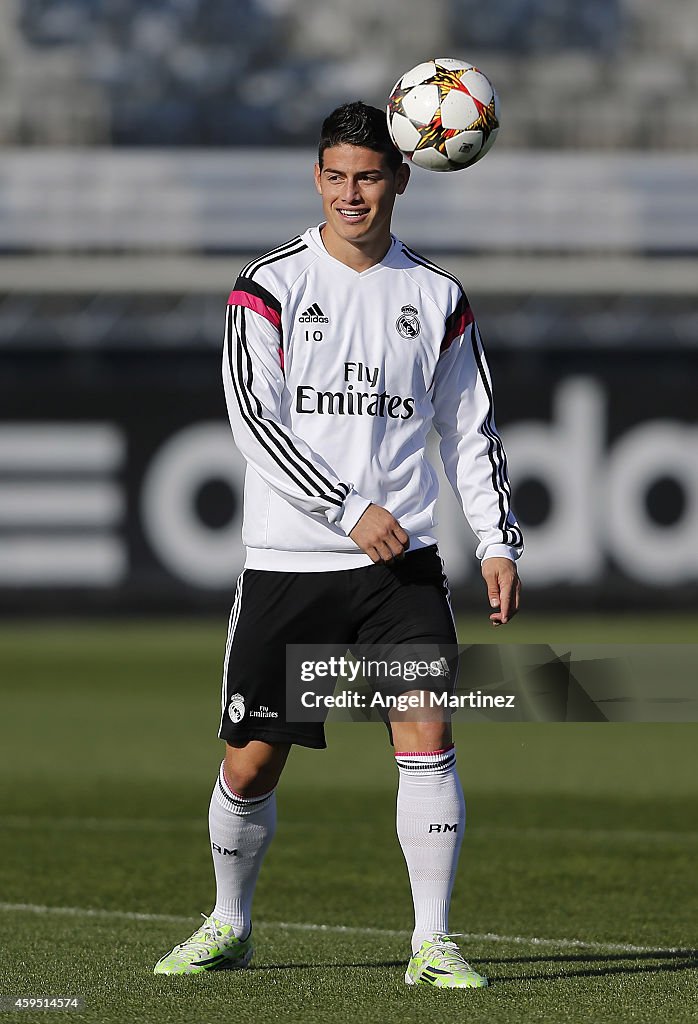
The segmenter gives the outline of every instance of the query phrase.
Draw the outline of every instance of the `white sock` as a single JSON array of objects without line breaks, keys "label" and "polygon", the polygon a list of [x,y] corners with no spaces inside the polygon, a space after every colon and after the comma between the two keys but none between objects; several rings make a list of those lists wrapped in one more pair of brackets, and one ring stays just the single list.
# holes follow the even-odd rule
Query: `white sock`
[{"label": "white sock", "polygon": [[412,938],[412,949],[415,954],[425,939],[436,933],[448,933],[448,916],[450,900],[465,823],[465,807],[462,789],[456,769],[455,751],[452,745],[444,750],[430,753],[395,753],[399,772],[399,784],[397,800],[397,833],[407,866],[414,904],[415,926]]},{"label": "white sock", "polygon": [[274,835],[276,823],[276,803],[274,790],[259,797],[243,798],[231,790],[225,778],[222,763],[209,806],[209,830],[217,890],[216,903],[211,915],[232,927],[237,938],[247,938],[251,927],[251,909],[255,886],[264,855]]}]

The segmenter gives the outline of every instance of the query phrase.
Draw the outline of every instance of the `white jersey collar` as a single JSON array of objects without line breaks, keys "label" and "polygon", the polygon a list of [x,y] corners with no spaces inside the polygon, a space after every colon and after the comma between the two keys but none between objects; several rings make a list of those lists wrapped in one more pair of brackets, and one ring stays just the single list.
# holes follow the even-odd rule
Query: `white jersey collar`
[{"label": "white jersey collar", "polygon": [[364,278],[376,273],[393,263],[395,256],[400,250],[401,243],[397,237],[391,234],[391,244],[386,254],[381,261],[363,272],[357,272],[346,264],[332,256],[327,250],[322,240],[321,231],[325,221],[306,230],[302,238],[311,248],[325,259],[330,261],[338,267],[341,267],[358,278]]}]

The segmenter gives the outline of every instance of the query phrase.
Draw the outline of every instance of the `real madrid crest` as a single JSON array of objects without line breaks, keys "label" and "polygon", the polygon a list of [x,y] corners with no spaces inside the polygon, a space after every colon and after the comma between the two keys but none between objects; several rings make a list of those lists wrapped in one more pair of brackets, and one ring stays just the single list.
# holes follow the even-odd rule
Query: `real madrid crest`
[{"label": "real madrid crest", "polygon": [[228,707],[228,714],[231,720],[235,723],[239,723],[245,715],[245,701],[243,695],[236,693],[231,696]]},{"label": "real madrid crest", "polygon": [[408,340],[416,338],[420,334],[421,326],[417,309],[410,305],[406,305],[401,308],[401,313],[396,322],[396,328],[400,336]]}]

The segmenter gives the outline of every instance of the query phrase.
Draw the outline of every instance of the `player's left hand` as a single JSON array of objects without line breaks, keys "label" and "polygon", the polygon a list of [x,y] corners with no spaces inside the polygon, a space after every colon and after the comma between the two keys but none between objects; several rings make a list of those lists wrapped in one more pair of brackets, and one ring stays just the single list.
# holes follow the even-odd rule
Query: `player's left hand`
[{"label": "player's left hand", "polygon": [[493,610],[490,619],[493,626],[504,625],[515,615],[519,608],[521,584],[515,562],[507,558],[501,557],[492,557],[484,560],[482,564],[482,575],[487,586],[487,593],[490,606]]}]

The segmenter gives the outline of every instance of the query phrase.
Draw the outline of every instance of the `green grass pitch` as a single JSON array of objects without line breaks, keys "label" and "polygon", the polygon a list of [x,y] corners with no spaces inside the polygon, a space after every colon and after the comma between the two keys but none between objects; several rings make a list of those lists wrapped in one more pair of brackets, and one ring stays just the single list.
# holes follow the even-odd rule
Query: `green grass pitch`
[{"label": "green grass pitch", "polygon": [[[467,955],[492,980],[490,989],[459,992],[408,989],[403,982],[412,916],[406,871],[394,833],[395,770],[382,725],[334,724],[328,728],[329,751],[294,750],[279,790],[279,829],[262,871],[255,907],[257,951],[251,970],[172,979],[152,976],[153,961],[196,927],[198,914],[211,908],[212,880],[205,815],[221,751],[215,737],[226,622],[4,626],[0,633],[0,996],[83,996],[86,1009],[68,1014],[69,1020],[187,1024],[287,1021],[423,1024],[523,1022],[679,1022],[696,1020],[698,897],[695,868],[698,851],[698,725],[520,724],[456,724],[458,759],[468,805],[468,823],[453,902],[452,924]],[[553,620],[523,615],[504,630],[490,630],[485,620],[461,620],[463,641],[568,642],[690,642],[694,625],[690,616]],[[7,1020],[46,1020],[46,1013],[0,1014]]]}]

